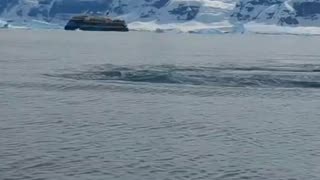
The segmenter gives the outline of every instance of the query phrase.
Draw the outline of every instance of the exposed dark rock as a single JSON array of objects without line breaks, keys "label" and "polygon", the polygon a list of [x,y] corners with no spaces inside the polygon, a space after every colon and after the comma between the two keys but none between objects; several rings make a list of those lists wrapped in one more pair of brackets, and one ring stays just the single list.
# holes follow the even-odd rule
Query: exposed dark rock
[{"label": "exposed dark rock", "polygon": [[112,2],[113,1],[108,0],[98,1],[88,1],[70,0],[63,0],[59,1],[55,1],[49,13],[50,15],[50,17],[55,17],[55,15],[60,13],[79,14],[89,11],[96,13],[97,12],[103,12],[108,11]]},{"label": "exposed dark rock", "polygon": [[290,25],[295,25],[299,24],[299,22],[296,18],[292,17],[288,16],[290,17],[284,17],[280,18],[279,23],[279,24],[283,25],[287,25],[285,24]]},{"label": "exposed dark rock", "polygon": [[0,14],[4,12],[5,10],[9,10],[10,9],[19,3],[19,0],[10,0],[6,1],[4,0],[0,0]]},{"label": "exposed dark rock", "polygon": [[273,18],[273,17],[275,13],[267,13],[267,19],[269,19]]},{"label": "exposed dark rock", "polygon": [[[294,0],[290,1],[282,0],[241,0],[236,4],[234,12],[231,17],[237,21],[246,22],[252,21],[267,22],[276,23],[282,25],[288,25],[292,26],[299,25],[302,23],[311,22],[319,19],[320,15],[320,0]],[[288,5],[293,7],[288,9]],[[277,15],[275,18],[275,13]]]},{"label": "exposed dark rock", "polygon": [[31,8],[28,14],[28,16],[35,17],[37,17],[39,15],[44,16],[42,17],[48,18],[49,14],[48,10],[43,8],[39,8],[33,7],[35,8]]},{"label": "exposed dark rock", "polygon": [[250,12],[254,10],[254,7],[246,7],[247,11]]},{"label": "exposed dark rock", "polygon": [[257,12],[254,12],[257,7],[260,6],[269,7],[273,5],[277,5],[283,3],[283,0],[241,0],[236,4],[234,12],[231,16],[232,17],[239,21],[250,21],[255,20],[260,13],[261,10]]},{"label": "exposed dark rock", "polygon": [[[176,8],[170,11],[169,12],[174,15],[178,15],[178,21],[179,20],[190,20],[192,19],[198,14],[199,10],[200,7],[198,6],[190,6],[182,4],[178,4],[180,5]],[[184,19],[179,18],[181,16],[186,16],[186,18]]]},{"label": "exposed dark rock", "polygon": [[155,11],[151,9],[152,10],[150,10],[146,13],[141,14],[140,17],[141,18],[148,18],[155,14]]},{"label": "exposed dark rock", "polygon": [[296,11],[296,15],[299,17],[312,16],[320,14],[320,2],[303,2],[299,3],[294,3],[294,5],[293,6]]},{"label": "exposed dark rock", "polygon": [[22,17],[23,15],[23,11],[22,10],[18,10],[16,13],[18,17],[19,16]]},{"label": "exposed dark rock", "polygon": [[153,3],[153,6],[159,9],[166,5],[170,0],[157,0],[157,1]]},{"label": "exposed dark rock", "polygon": [[52,4],[50,3],[54,0],[38,0],[40,5],[47,5]]},{"label": "exposed dark rock", "polygon": [[269,6],[267,5],[279,4],[283,2],[282,0],[252,0],[248,2],[249,4],[256,5],[262,5],[267,6],[265,5]]},{"label": "exposed dark rock", "polygon": [[125,10],[124,9],[129,5],[125,4],[119,4],[119,5],[113,8],[112,11],[117,14],[121,15],[125,13]]}]

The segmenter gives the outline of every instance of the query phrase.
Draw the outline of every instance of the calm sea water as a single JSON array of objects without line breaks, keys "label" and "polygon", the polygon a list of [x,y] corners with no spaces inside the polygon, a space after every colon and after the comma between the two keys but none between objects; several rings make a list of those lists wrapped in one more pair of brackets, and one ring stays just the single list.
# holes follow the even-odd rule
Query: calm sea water
[{"label": "calm sea water", "polygon": [[28,179],[73,180],[102,179],[133,180],[150,179],[169,180],[182,179],[213,180],[238,180],[242,179],[263,180],[320,180],[320,37],[238,35],[222,36],[205,36],[182,34],[72,32],[54,31],[0,31],[0,179]]}]

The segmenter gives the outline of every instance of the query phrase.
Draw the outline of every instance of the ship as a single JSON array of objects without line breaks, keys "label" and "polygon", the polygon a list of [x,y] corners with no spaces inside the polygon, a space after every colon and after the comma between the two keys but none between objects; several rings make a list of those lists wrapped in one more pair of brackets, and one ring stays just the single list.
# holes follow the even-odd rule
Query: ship
[{"label": "ship", "polygon": [[129,30],[125,21],[117,19],[112,19],[108,17],[104,16],[95,16],[83,15],[79,15],[71,18],[66,25],[64,29],[67,30],[74,30],[93,31],[118,31],[125,32],[129,31]]}]

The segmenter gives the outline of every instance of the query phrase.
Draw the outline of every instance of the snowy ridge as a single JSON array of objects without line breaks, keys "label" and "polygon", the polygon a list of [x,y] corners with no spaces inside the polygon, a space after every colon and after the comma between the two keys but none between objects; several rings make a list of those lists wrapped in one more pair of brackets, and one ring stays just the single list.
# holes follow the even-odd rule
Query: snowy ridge
[{"label": "snowy ridge", "polygon": [[[17,3],[6,4],[2,4],[2,7],[6,6],[6,10],[0,11],[0,15],[5,19],[13,19],[16,24],[21,24],[26,25],[26,22],[32,24],[33,28],[35,24],[34,21],[51,23],[62,27],[69,18],[76,14],[84,14],[82,13],[103,15],[109,13],[110,16],[120,18],[126,20],[133,29],[140,29],[141,25],[150,25],[145,27],[145,30],[154,30],[162,27],[165,29],[171,29],[170,26],[179,27],[178,29],[180,30],[189,25],[188,30],[198,30],[200,28],[229,28],[231,25],[228,20],[235,5],[235,0],[84,0],[13,0]],[[193,29],[190,26],[191,24],[199,24]],[[192,20],[194,22],[188,25]],[[44,23],[41,23],[42,28]]]},{"label": "snowy ridge", "polygon": [[[62,28],[68,19],[77,14],[87,14],[108,15],[126,20],[131,30],[142,30],[162,32],[167,31],[201,33],[245,33],[245,32],[282,33],[287,31],[291,34],[305,34],[318,32],[320,25],[320,0],[13,0],[3,1],[0,1],[0,19],[10,22],[10,27],[21,26],[31,28]],[[4,22],[0,22],[0,27],[4,26]]]},{"label": "snowy ridge", "polygon": [[232,15],[233,20],[243,22],[249,22],[254,21],[259,23],[274,24],[284,26],[320,26],[320,0],[241,0],[236,6]]}]

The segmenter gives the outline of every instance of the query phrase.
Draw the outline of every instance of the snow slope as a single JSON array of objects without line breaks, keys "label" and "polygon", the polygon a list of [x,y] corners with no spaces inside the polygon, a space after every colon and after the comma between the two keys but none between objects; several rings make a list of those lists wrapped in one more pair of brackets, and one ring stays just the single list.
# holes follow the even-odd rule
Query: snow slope
[{"label": "snow slope", "polygon": [[[26,24],[25,22],[29,23],[35,20],[51,24],[56,24],[63,26],[70,17],[76,14],[94,14],[103,15],[107,13],[111,16],[123,19],[127,21],[133,29],[139,29],[143,25],[149,25],[144,27],[148,30],[151,27],[168,27],[173,26],[181,28],[188,26],[191,28],[191,24],[198,24],[195,28],[197,30],[200,28],[229,28],[231,25],[228,20],[235,5],[235,0],[12,0],[12,4],[0,3],[0,6],[7,8],[0,8],[0,16],[4,19],[12,19],[19,24],[20,23]],[[186,26],[187,23],[192,21],[192,23]]]},{"label": "snow slope", "polygon": [[104,14],[109,11],[111,16],[120,16],[130,22],[135,21],[145,21],[156,20],[160,22],[179,22],[193,20],[204,22],[217,22],[228,18],[235,5],[235,0],[9,0],[13,2],[10,5],[3,2],[2,5],[0,0],[0,14],[2,17],[29,19],[27,18],[39,19],[48,21],[61,20],[66,20],[75,14],[87,13],[98,14]]},{"label": "snow slope", "polygon": [[131,30],[142,30],[162,32],[165,31],[186,32],[199,33],[213,33],[238,32],[242,33],[249,32],[276,33],[281,33],[285,32],[297,34],[313,33],[317,34],[320,24],[320,0],[0,0],[0,19],[10,21],[12,25],[29,27],[34,28],[62,28],[68,19],[77,14],[86,14],[107,15],[123,19],[127,21]]},{"label": "snow slope", "polygon": [[241,0],[236,6],[232,15],[232,19],[235,21],[245,22],[249,22],[254,21],[260,23],[273,24],[283,26],[320,26],[320,0]]},{"label": "snow slope", "polygon": [[0,27],[4,27],[7,23],[6,21],[0,20]]}]

